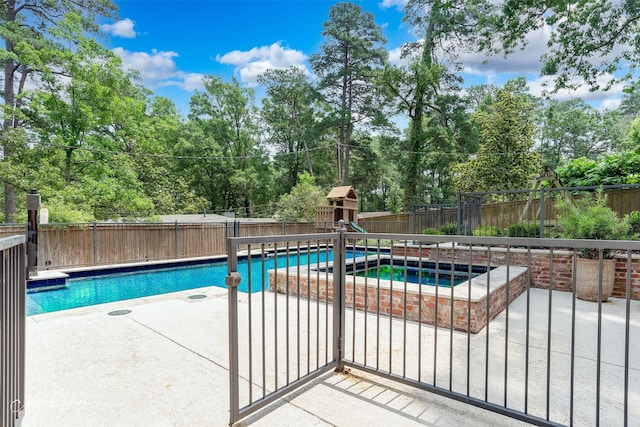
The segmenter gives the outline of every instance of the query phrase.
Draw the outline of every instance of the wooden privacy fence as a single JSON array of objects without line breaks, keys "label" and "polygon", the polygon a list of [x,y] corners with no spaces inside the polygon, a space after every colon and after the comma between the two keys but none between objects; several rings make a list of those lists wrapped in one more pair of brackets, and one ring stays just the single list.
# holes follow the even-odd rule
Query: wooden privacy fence
[{"label": "wooden privacy fence", "polygon": [[[460,193],[460,210],[457,205],[423,205],[414,207],[413,213],[396,214],[371,217],[359,221],[360,225],[369,232],[380,233],[420,233],[427,228],[439,229],[445,225],[460,223],[461,234],[471,234],[474,229],[481,226],[493,226],[503,229],[520,222],[537,222],[541,220],[547,225],[558,225],[558,215],[555,202],[563,197],[563,188],[512,192],[474,193]],[[603,191],[607,197],[608,205],[621,217],[635,211],[640,211],[640,185],[605,187]],[[579,187],[567,189],[575,200],[589,193],[593,193],[598,187]],[[543,209],[539,209],[542,203]]]},{"label": "wooden privacy fence", "polygon": [[[220,223],[142,223],[130,224],[108,223],[58,224],[39,225],[38,231],[37,266],[39,270],[85,267],[102,265],[221,255],[226,254],[226,238],[230,236],[267,236],[285,234],[300,234],[315,232],[314,223],[300,223],[222,222]],[[8,225],[0,224],[0,236],[25,233],[26,227],[21,225]]]}]

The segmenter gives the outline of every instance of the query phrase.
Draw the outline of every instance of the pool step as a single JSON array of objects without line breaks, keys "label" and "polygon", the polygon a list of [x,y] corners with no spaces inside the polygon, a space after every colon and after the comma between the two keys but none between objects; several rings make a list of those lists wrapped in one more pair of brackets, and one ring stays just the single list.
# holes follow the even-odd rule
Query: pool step
[{"label": "pool step", "polygon": [[31,276],[27,282],[27,292],[39,292],[55,290],[66,288],[66,279],[70,276],[68,274],[57,271],[39,271],[36,276]]}]

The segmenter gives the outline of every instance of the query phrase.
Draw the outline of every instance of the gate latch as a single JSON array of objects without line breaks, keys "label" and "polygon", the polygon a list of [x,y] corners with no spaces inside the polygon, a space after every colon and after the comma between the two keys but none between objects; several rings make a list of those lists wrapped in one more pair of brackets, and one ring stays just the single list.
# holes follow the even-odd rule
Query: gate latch
[{"label": "gate latch", "polygon": [[240,283],[242,278],[240,274],[237,272],[231,272],[226,277],[226,286],[229,288],[233,288],[237,287]]}]

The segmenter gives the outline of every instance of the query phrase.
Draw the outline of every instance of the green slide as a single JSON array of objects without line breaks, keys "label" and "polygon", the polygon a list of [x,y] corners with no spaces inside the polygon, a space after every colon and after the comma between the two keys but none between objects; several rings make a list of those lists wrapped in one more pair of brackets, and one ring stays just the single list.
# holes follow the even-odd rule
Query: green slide
[{"label": "green slide", "polygon": [[360,233],[367,233],[367,231],[361,227],[356,223],[354,222],[350,222],[349,225],[355,230]]}]

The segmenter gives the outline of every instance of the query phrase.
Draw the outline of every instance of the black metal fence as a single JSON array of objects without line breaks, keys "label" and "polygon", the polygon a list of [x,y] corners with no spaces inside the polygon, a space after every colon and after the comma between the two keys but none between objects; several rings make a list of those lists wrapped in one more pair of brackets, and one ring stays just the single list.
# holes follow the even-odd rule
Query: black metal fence
[{"label": "black metal fence", "polygon": [[[345,233],[257,238],[233,238],[229,240],[230,406],[231,425],[331,369],[341,373],[345,367],[378,375],[536,425],[628,426],[640,418],[640,407],[632,402],[640,391],[640,359],[634,356],[640,351],[640,262],[633,252],[639,249],[638,242],[519,238],[371,234]],[[596,301],[579,300],[579,248],[590,247],[600,252],[594,276]],[[608,248],[616,251],[613,296],[605,303],[607,290],[603,255]],[[249,247],[246,271],[238,274],[238,247]],[[334,260],[311,257],[312,250],[330,246]],[[236,285],[242,280],[253,292],[241,295]],[[454,286],[443,284],[443,279],[450,279]]]},{"label": "black metal fence", "polygon": [[25,297],[26,275],[26,240],[24,236],[0,238],[0,384],[0,425],[5,426],[18,426],[24,415],[25,385],[25,330],[26,314]]}]

